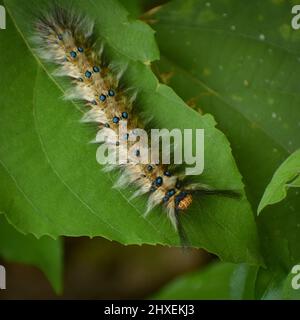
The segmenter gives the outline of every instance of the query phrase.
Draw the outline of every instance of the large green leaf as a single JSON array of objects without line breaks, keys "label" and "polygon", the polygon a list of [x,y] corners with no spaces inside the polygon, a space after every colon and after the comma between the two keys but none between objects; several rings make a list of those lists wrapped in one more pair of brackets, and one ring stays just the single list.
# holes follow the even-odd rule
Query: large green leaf
[{"label": "large green leaf", "polygon": [[154,298],[159,299],[229,299],[238,300],[243,299],[254,299],[255,295],[254,291],[257,271],[257,267],[250,267],[244,264],[238,265],[218,262],[207,267],[206,269],[182,276],[181,278],[176,279],[160,291]]},{"label": "large green leaf", "polygon": [[279,202],[285,198],[287,194],[287,189],[291,187],[300,187],[300,149],[288,157],[280,167],[276,171],[265,191],[258,208],[258,214],[267,206]]},{"label": "large green leaf", "polygon": [[[161,53],[161,61],[156,65],[157,73],[182,97],[198,110],[213,114],[217,121],[218,125],[230,140],[234,155],[245,182],[247,195],[255,212],[265,188],[279,164],[300,146],[300,102],[299,85],[300,63],[300,32],[290,29],[292,1],[264,1],[256,0],[247,2],[235,0],[218,1],[193,0],[181,1],[171,1],[150,17],[148,21],[156,21],[152,26],[156,31],[157,39]],[[257,220],[264,256],[269,267],[287,275],[290,269],[300,258],[300,216],[299,212],[300,200],[294,190],[290,190],[288,197],[284,202],[265,209]]]},{"label": "large green leaf", "polygon": [[[9,15],[8,29],[0,34],[2,70],[0,77],[1,95],[0,139],[1,183],[1,206],[10,221],[20,230],[38,235],[49,234],[55,237],[61,235],[72,235],[102,236],[127,244],[157,244],[178,245],[178,238],[166,217],[159,208],[147,218],[143,217],[145,198],[132,202],[128,200],[132,190],[120,191],[111,188],[115,176],[102,172],[95,158],[97,146],[87,144],[95,135],[96,129],[79,124],[83,109],[71,102],[63,101],[61,96],[66,87],[64,82],[53,78],[51,66],[46,65],[35,56],[29,40],[32,34],[32,10],[40,8],[40,1],[34,0],[27,1],[5,0]],[[159,83],[148,66],[149,59],[156,58],[156,47],[144,44],[153,41],[153,32],[141,23],[124,21],[124,12],[116,1],[82,1],[73,1],[73,5],[96,21],[96,30],[105,41],[107,54],[118,63],[122,62],[128,65],[124,80],[128,86],[139,89],[138,104],[141,111],[150,113],[159,128],[205,128],[205,156],[206,168],[200,180],[217,188],[243,190],[243,185],[226,138],[216,127],[211,115],[202,116],[187,107],[179,97],[168,87]],[[191,244],[196,247],[203,247],[228,261],[239,262],[259,263],[257,234],[251,209],[246,199],[228,199],[217,197],[207,197],[195,202],[193,208],[183,219]],[[113,34],[122,30],[126,24],[126,32],[121,36]],[[136,33],[142,29],[140,37],[136,38]]]},{"label": "large green leaf", "polygon": [[14,227],[9,224],[3,214],[0,214],[0,256],[7,261],[29,264],[36,266],[42,270],[52,284],[56,292],[60,293],[62,289],[62,245],[60,240],[54,240],[46,236],[39,239],[37,239],[31,235],[24,235],[17,231]]}]

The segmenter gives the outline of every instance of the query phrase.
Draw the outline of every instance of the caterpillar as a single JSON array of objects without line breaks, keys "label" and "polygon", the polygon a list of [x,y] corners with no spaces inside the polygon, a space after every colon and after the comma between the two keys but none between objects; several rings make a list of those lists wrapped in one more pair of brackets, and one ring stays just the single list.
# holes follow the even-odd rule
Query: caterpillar
[{"label": "caterpillar", "polygon": [[[143,128],[144,124],[141,116],[136,113],[134,107],[134,95],[130,95],[122,83],[122,74],[125,70],[116,70],[112,62],[107,63],[103,56],[103,46],[98,46],[95,36],[93,22],[70,9],[66,9],[56,5],[46,13],[40,15],[34,23],[34,39],[36,50],[41,58],[58,66],[54,75],[68,77],[71,83],[71,88],[65,94],[66,99],[76,99],[85,104],[88,109],[82,121],[97,123],[98,133],[105,133],[109,135],[118,131],[121,121],[125,121],[129,130],[136,128]],[[162,206],[183,243],[188,241],[180,222],[180,213],[186,212],[191,205],[195,195],[207,195],[216,194],[228,196],[235,196],[237,192],[229,190],[217,190],[207,185],[199,183],[193,183],[183,174],[177,173],[170,165],[146,163],[125,163],[117,165],[107,165],[106,170],[118,169],[122,172],[116,184],[117,189],[132,185],[137,189],[133,197],[144,195],[148,196],[146,215],[156,206]],[[122,152],[123,148],[119,141],[125,137],[118,137],[115,147],[117,152]],[[133,150],[137,159],[140,155],[140,149]],[[129,152],[135,146],[129,141]],[[107,140],[104,144],[111,144]]]}]

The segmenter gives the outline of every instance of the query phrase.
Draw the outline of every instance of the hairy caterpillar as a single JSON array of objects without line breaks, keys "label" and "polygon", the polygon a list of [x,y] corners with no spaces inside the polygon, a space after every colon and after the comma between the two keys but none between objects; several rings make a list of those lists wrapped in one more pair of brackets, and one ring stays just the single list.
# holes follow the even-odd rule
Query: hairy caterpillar
[{"label": "hairy caterpillar", "polygon": [[[84,102],[89,109],[85,115],[82,121],[98,123],[99,133],[117,132],[122,121],[126,121],[128,131],[137,128],[143,128],[143,122],[140,115],[136,114],[133,107],[134,97],[130,96],[120,83],[122,73],[115,68],[112,62],[109,64],[105,63],[101,48],[97,50],[97,44],[94,39],[93,24],[90,20],[71,11],[56,6],[47,13],[40,16],[35,23],[35,34],[34,38],[37,48],[38,54],[44,59],[59,66],[55,73],[56,76],[66,76],[71,79],[72,87],[64,96],[68,99],[76,99]],[[105,170],[120,169],[121,175],[115,186],[121,188],[133,184],[137,189],[133,196],[148,195],[148,199],[146,213],[150,212],[155,206],[162,205],[165,209],[168,216],[174,227],[178,231],[182,241],[186,240],[180,221],[180,212],[185,212],[190,206],[195,194],[205,195],[216,194],[232,196],[236,193],[229,190],[216,190],[200,183],[191,183],[185,175],[179,174],[169,166],[161,164],[126,163],[118,165],[108,165]],[[135,158],[140,156],[140,150],[136,148],[134,144],[129,142],[129,153],[133,153]],[[115,147],[120,154],[123,150],[122,139],[129,137],[120,137]],[[116,143],[111,138],[105,144]],[[145,148],[141,144],[140,149]]]}]

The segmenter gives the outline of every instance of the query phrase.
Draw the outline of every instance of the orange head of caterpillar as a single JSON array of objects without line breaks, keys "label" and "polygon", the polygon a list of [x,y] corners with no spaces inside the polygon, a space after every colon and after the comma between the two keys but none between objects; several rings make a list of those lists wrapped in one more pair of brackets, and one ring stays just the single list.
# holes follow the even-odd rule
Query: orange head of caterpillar
[{"label": "orange head of caterpillar", "polygon": [[175,198],[175,207],[179,210],[183,211],[187,210],[192,203],[192,196],[191,194],[184,191],[181,191]]},{"label": "orange head of caterpillar", "polygon": [[187,196],[180,201],[177,207],[178,209],[183,211],[187,210],[192,203],[192,196],[193,195],[189,194]]},{"label": "orange head of caterpillar", "polygon": [[187,210],[192,203],[192,195],[188,192],[182,190],[182,191],[175,192],[177,191],[174,189],[170,189],[165,195],[163,199],[163,202],[170,208],[175,206],[175,210],[176,209],[180,211],[184,211]]}]

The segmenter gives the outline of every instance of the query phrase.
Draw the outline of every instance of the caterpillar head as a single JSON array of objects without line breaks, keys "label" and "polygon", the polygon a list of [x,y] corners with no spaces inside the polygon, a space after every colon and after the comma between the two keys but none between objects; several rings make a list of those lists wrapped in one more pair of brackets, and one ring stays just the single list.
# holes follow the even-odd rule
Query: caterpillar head
[{"label": "caterpillar head", "polygon": [[185,191],[181,191],[175,198],[175,205],[178,210],[182,210],[183,211],[187,210],[192,203],[192,195],[189,193]]}]

